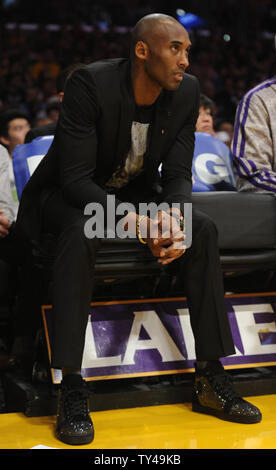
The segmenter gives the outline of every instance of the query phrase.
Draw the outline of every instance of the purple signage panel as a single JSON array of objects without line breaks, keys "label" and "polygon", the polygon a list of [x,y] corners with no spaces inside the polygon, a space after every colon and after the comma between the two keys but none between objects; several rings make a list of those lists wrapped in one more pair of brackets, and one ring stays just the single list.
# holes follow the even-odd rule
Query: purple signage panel
[{"label": "purple signage panel", "polygon": [[[98,380],[140,376],[180,373],[193,370],[195,358],[194,340],[190,323],[189,312],[185,298],[171,298],[99,303],[92,303],[90,308],[82,366],[83,377],[87,380]],[[248,295],[226,295],[225,299],[236,351],[234,355],[223,358],[222,362],[226,368],[237,368],[276,364],[276,326],[275,319],[276,293]],[[43,306],[42,309],[49,354],[51,358],[51,349],[52,333],[51,324],[52,306]],[[61,377],[60,371],[53,369],[52,374],[54,383],[60,382]]]}]

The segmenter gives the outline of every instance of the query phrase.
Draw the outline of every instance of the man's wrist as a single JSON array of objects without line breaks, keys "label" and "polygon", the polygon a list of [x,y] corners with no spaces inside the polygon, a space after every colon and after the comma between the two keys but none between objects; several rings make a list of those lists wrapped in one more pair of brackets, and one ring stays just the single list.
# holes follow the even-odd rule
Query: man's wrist
[{"label": "man's wrist", "polygon": [[181,231],[184,231],[184,217],[180,209],[176,208],[172,207],[174,208],[170,208],[167,212],[171,217],[175,218],[178,224]]},{"label": "man's wrist", "polygon": [[[145,232],[144,228],[145,226],[142,222],[146,222],[146,228],[147,230],[147,216],[143,215],[138,215],[136,221],[136,234],[139,241],[143,244],[147,244],[146,237],[147,239],[147,235],[143,232]],[[142,223],[143,224],[143,228],[142,225]]]},{"label": "man's wrist", "polygon": [[184,231],[184,218],[182,214],[181,213],[171,212],[170,215],[176,219],[178,224],[181,231]]}]

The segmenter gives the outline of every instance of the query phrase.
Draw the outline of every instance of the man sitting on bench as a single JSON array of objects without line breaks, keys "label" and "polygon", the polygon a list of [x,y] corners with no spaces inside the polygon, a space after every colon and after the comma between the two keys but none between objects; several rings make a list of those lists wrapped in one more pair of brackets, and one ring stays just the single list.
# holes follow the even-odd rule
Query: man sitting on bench
[{"label": "man sitting on bench", "polygon": [[[92,63],[77,70],[67,82],[55,138],[48,152],[29,181],[22,196],[17,223],[21,235],[31,240],[39,240],[41,233],[50,232],[56,236],[56,254],[53,270],[53,284],[54,338],[51,361],[52,367],[62,369],[63,377],[58,400],[57,437],[68,444],[84,444],[92,441],[94,436],[93,424],[88,412],[86,386],[80,374],[96,256],[100,241],[98,237],[90,238],[85,235],[84,227],[89,217],[83,213],[85,208],[91,202],[100,204],[106,216],[108,195],[114,195],[116,208],[121,201],[136,202],[150,201],[167,203],[170,208],[167,212],[160,210],[154,220],[133,211],[122,217],[121,226],[126,230],[134,233],[152,252],[163,266],[173,263],[179,263],[179,273],[184,282],[195,341],[196,359],[193,410],[214,415],[227,420],[246,423],[260,422],[261,414],[257,408],[236,395],[218,358],[236,353],[227,317],[215,226],[207,216],[194,211],[192,223],[192,245],[186,249],[182,226],[185,209],[177,210],[172,206],[191,202],[191,170],[194,147],[194,136],[199,104],[199,88],[196,78],[185,73],[189,60],[190,38],[183,26],[173,18],[162,14],[153,14],[143,18],[134,26],[131,59],[115,59]],[[162,178],[157,170],[162,162]]]}]

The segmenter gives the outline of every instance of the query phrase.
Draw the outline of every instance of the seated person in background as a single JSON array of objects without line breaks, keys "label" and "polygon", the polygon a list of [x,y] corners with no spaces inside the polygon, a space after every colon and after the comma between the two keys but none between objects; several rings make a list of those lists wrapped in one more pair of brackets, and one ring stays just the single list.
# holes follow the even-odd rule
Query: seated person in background
[{"label": "seated person in background", "polygon": [[202,94],[200,96],[199,113],[198,118],[196,124],[196,132],[200,132],[207,133],[213,136],[215,136],[215,132],[213,126],[213,118],[215,107],[214,102],[206,96]]},{"label": "seated person in background", "polygon": [[199,113],[196,125],[196,134],[195,147],[192,169],[193,175],[193,192],[206,191],[236,190],[236,184],[233,169],[231,153],[228,146],[221,135],[214,130],[214,125],[215,103],[205,95],[200,95]]},{"label": "seated person in background", "polygon": [[233,160],[238,174],[238,180],[237,185],[239,191],[253,191],[272,192],[276,193],[276,85],[276,76],[260,83],[252,89],[248,91],[240,102],[237,109],[234,128],[234,134],[232,145]]},{"label": "seated person in background", "polygon": [[[57,120],[53,120],[43,125],[40,125],[29,130],[29,131],[26,135],[25,139],[25,143],[29,143],[35,138],[46,135],[54,135],[56,130]],[[76,63],[69,66],[63,70],[60,74],[57,79],[56,84],[58,99],[59,103],[62,103],[63,99],[65,86],[67,81],[70,77],[73,72],[85,64]]]},{"label": "seated person in background", "polygon": [[14,149],[16,145],[24,143],[25,137],[27,133],[31,127],[31,123],[29,117],[25,113],[20,110],[16,109],[10,109],[3,111],[0,115],[0,143],[6,147],[11,158]]},{"label": "seated person in background", "polygon": [[[12,236],[13,223],[15,219],[17,210],[12,197],[12,192],[10,182],[10,159],[9,154],[6,148],[0,144],[0,298],[1,306],[7,310],[10,310],[10,305],[14,296],[16,279],[14,264],[10,262],[11,248],[10,240]],[[0,371],[9,369],[15,365],[15,357],[14,357],[7,353],[8,348],[7,341],[7,334],[4,330],[0,330]]]},{"label": "seated person in background", "polygon": [[226,121],[222,121],[216,126],[214,126],[215,105],[214,101],[209,98],[206,95],[202,94],[200,96],[200,103],[199,114],[198,119],[196,125],[196,132],[200,132],[209,134],[218,139],[222,141],[226,145],[230,148],[232,138],[233,134],[233,126],[230,122]]},{"label": "seated person in background", "polygon": [[26,114],[20,110],[14,109],[10,109],[5,111],[0,114],[0,143],[5,146],[8,152],[9,156],[9,174],[10,182],[14,204],[17,212],[18,206],[18,200],[14,177],[12,161],[12,154],[15,147],[20,144],[24,144],[25,137],[31,126],[30,120]]},{"label": "seated person in background", "polygon": [[15,229],[15,224],[18,208],[18,202],[14,197],[17,193],[15,188],[12,161],[12,152],[16,145],[24,143],[25,134],[30,127],[28,119],[21,112],[13,111],[7,111],[1,115],[1,134],[7,148],[0,144],[0,298],[1,304],[7,311],[7,321],[9,331],[8,338],[4,330],[0,332],[0,367],[0,371],[6,370],[16,366],[20,363],[20,370],[30,372],[32,368],[35,335],[40,325],[39,311],[40,307],[39,290],[39,281],[36,270],[32,264],[32,257],[18,242]]}]

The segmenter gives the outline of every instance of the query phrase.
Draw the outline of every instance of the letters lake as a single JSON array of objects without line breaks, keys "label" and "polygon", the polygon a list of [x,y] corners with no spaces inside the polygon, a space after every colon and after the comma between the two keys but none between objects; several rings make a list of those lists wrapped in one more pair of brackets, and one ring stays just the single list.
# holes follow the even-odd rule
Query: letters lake
[{"label": "letters lake", "polygon": [[[174,373],[193,370],[195,358],[194,341],[186,298],[176,299],[157,299],[103,303],[91,305],[86,332],[86,339],[82,367],[82,372],[84,377],[91,380],[163,373]],[[276,296],[272,294],[256,294],[252,296],[225,296],[229,319],[235,345],[236,354],[223,359],[223,365],[231,367],[247,367],[264,364],[274,364],[276,360],[276,339],[275,306]],[[49,355],[51,351],[51,318],[52,306],[44,306],[43,312]],[[53,382],[60,382],[59,371],[53,370]]]}]

